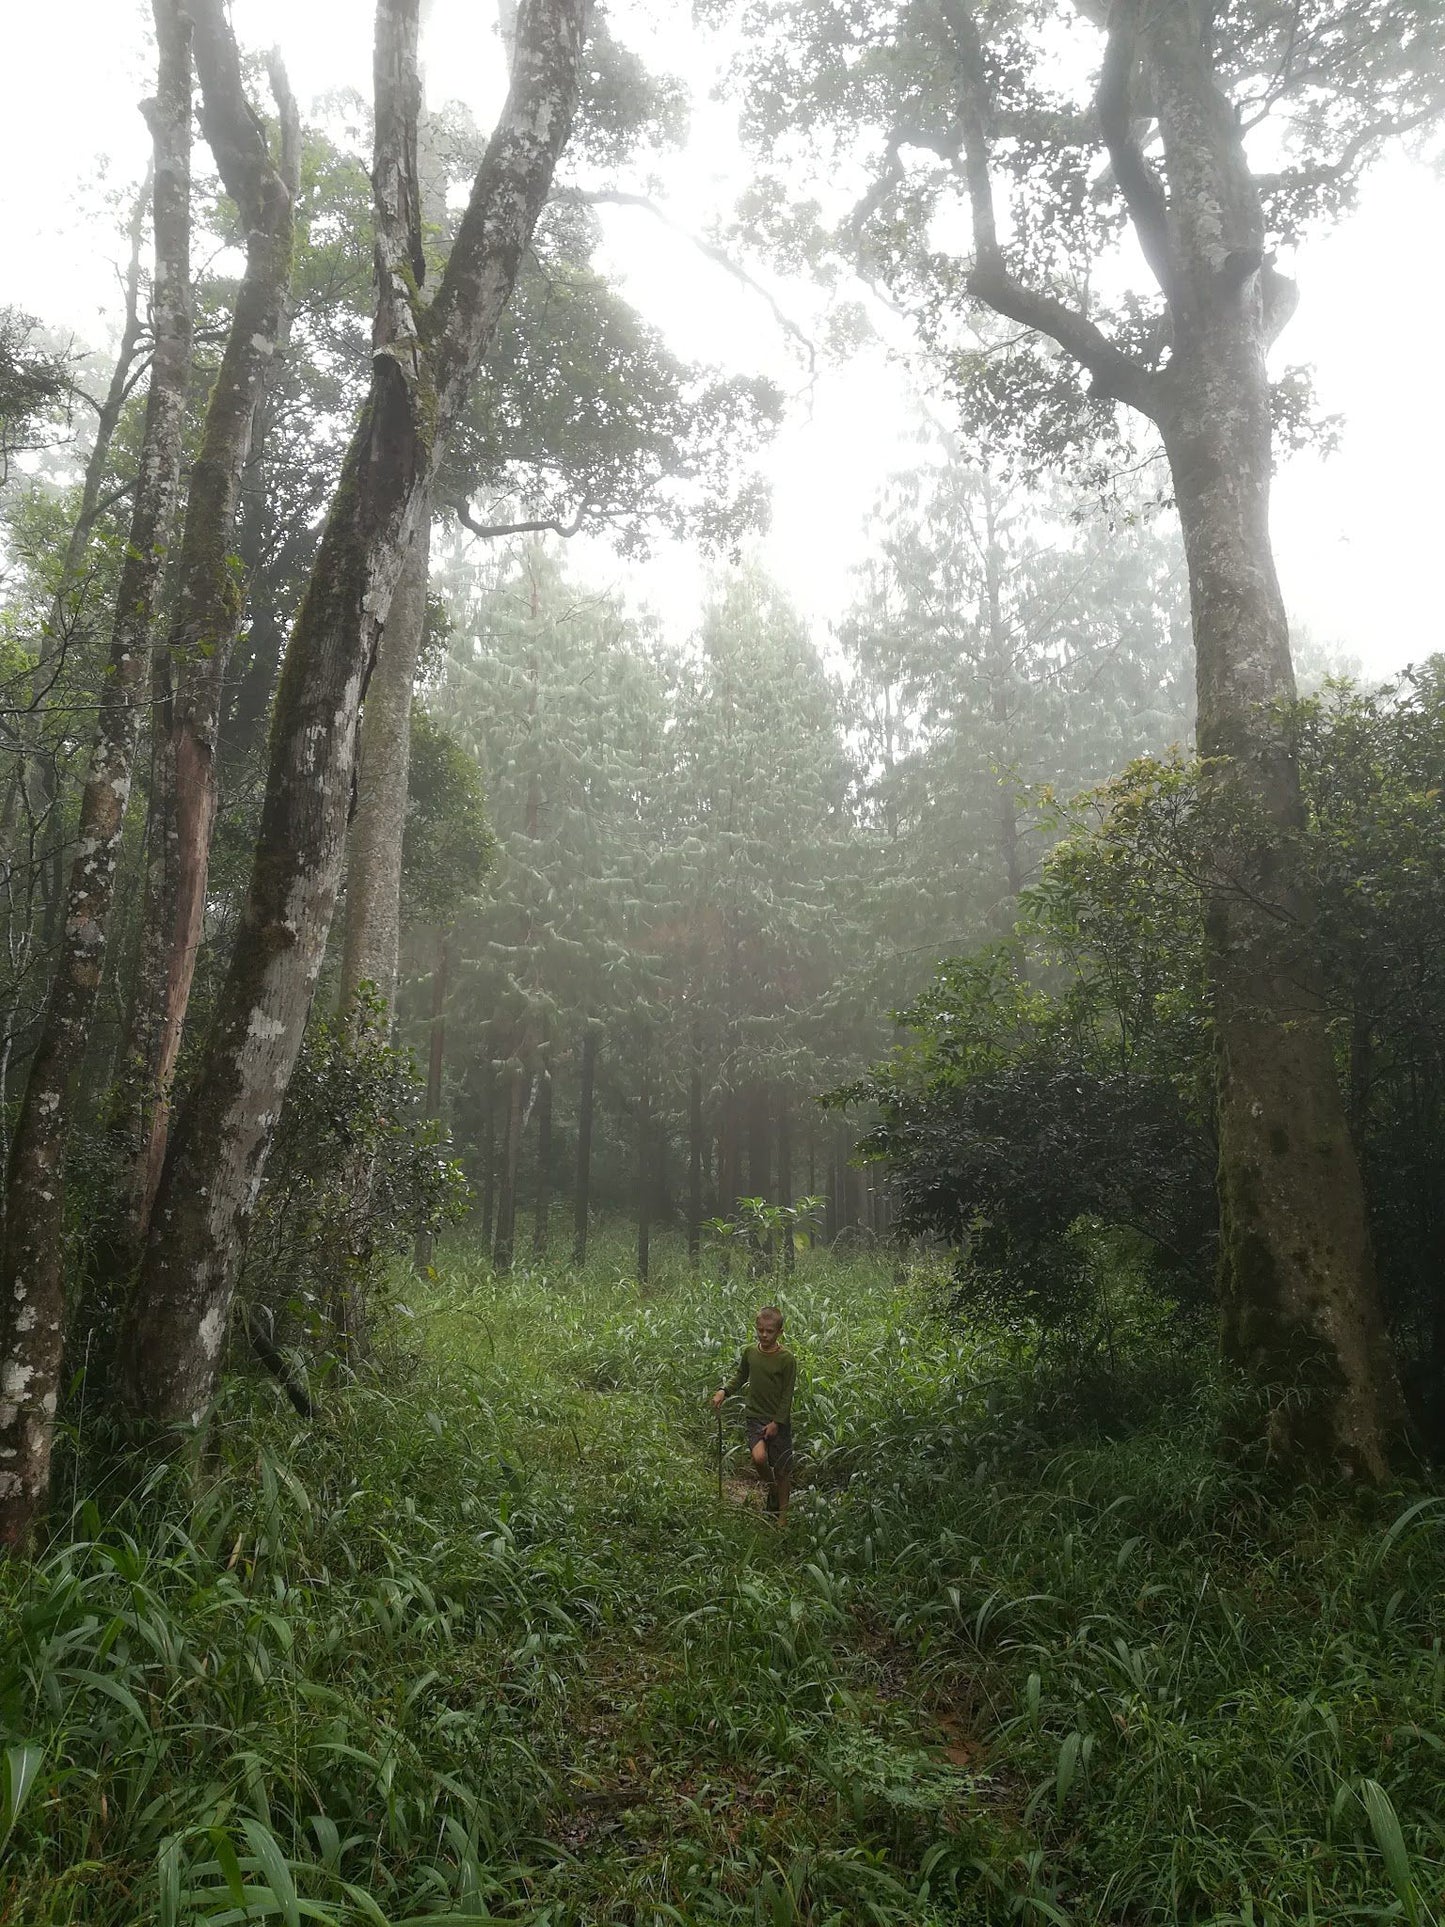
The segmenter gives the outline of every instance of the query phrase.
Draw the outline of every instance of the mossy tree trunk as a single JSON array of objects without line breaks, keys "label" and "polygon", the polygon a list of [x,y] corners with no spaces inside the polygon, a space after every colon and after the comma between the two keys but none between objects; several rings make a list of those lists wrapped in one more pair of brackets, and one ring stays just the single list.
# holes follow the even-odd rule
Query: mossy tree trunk
[{"label": "mossy tree trunk", "polygon": [[425,493],[510,294],[576,108],[583,32],[583,0],[528,0],[519,11],[511,83],[433,305],[419,314],[414,291],[422,267],[415,165],[416,0],[380,0],[377,8],[375,196],[377,295],[372,378],[287,651],[276,702],[266,796],[247,899],[206,1056],[172,1134],[132,1310],[120,1338],[125,1399],[140,1422],[171,1429],[200,1423],[213,1395],[248,1224],[300,1042],[335,905],[355,773],[358,723],[365,687]]},{"label": "mossy tree trunk", "polygon": [[[1212,69],[1210,8],[1193,0],[1117,0],[1107,11],[1107,41],[1096,104],[1099,127],[1140,248],[1164,295],[1171,343],[1167,364],[1155,369],[1107,337],[1086,314],[1020,280],[996,231],[991,173],[989,73],[970,0],[939,0],[958,58],[961,143],[976,245],[969,292],[1011,320],[1050,336],[1090,373],[1094,395],[1123,402],[1156,422],[1163,436],[1185,538],[1197,659],[1198,743],[1207,761],[1205,804],[1217,847],[1206,912],[1206,956],[1216,1037],[1221,1230],[1220,1307],[1224,1350],[1271,1391],[1268,1444],[1301,1470],[1383,1477],[1403,1430],[1403,1405],[1385,1328],[1367,1232],[1363,1186],[1347,1126],[1311,947],[1315,913],[1294,856],[1304,814],[1295,755],[1280,705],[1295,694],[1286,625],[1267,526],[1272,459],[1267,351],[1292,312],[1296,293],[1267,256],[1259,186],[1248,165],[1242,128]],[[1158,169],[1138,141],[1143,100],[1163,150]]]},{"label": "mossy tree trunk", "polygon": [[9,1159],[4,1249],[0,1267],[0,1547],[12,1551],[24,1546],[47,1499],[55,1414],[60,1392],[65,1312],[65,1162],[74,1091],[97,1001],[133,763],[149,682],[154,611],[177,495],[190,350],[189,206],[191,86],[189,21],[176,0],[154,0],[159,63],[156,99],[146,105],[154,142],[154,351],[129,540],[121,574],[95,743],[80,808],[79,841],[70,876],[62,949],[23,1097]]}]

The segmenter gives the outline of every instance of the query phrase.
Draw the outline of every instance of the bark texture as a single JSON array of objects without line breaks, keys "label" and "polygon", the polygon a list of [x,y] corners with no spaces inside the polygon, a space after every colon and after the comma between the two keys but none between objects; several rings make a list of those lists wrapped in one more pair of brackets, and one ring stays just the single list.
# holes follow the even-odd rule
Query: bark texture
[{"label": "bark texture", "polygon": [[208,400],[199,452],[191,468],[173,611],[166,649],[157,666],[157,715],[168,727],[155,744],[145,915],[137,996],[159,998],[159,1009],[136,1014],[131,1071],[138,1092],[133,1217],[135,1239],[143,1236],[160,1175],[169,1120],[171,1088],[202,936],[211,841],[219,802],[218,743],[227,671],[242,612],[242,592],[234,549],[239,502],[254,422],[286,331],[300,147],[299,118],[281,67],[273,61],[271,75],[282,127],[282,162],[274,166],[262,126],[247,100],[237,48],[219,0],[191,0],[195,59],[201,94],[200,126],[246,229],[246,260],[217,378]]},{"label": "bark texture", "polygon": [[[970,293],[1012,320],[1049,335],[1091,374],[1094,394],[1119,400],[1155,420],[1163,434],[1185,537],[1197,658],[1198,733],[1219,854],[1206,912],[1206,953],[1217,1041],[1222,1252],[1219,1282],[1223,1348],[1281,1396],[1273,1401],[1269,1443],[1285,1459],[1307,1468],[1382,1478],[1403,1431],[1403,1410],[1368,1241],[1362,1183],[1346,1123],[1312,952],[1313,908],[1292,854],[1303,817],[1297,762],[1277,705],[1294,694],[1287,630],[1267,529],[1271,452],[1267,350],[1293,310],[1295,291],[1266,257],[1261,203],[1234,108],[1212,73],[1207,5],[1113,0],[1096,106],[1099,126],[1140,247],[1166,299],[1170,358],[1156,370],[1110,340],[1086,314],[1016,276],[996,231],[990,166],[988,69],[970,0],[938,0],[957,57],[961,146],[976,238]],[[1139,145],[1135,116],[1142,98],[1159,125],[1163,174]]]},{"label": "bark texture", "polygon": [[377,15],[375,193],[378,291],[372,380],[287,652],[277,697],[266,798],[246,905],[197,1088],[178,1117],[160,1186],[136,1297],[121,1340],[126,1400],[140,1419],[166,1428],[200,1422],[212,1396],[248,1223],[303,1030],[335,903],[355,771],[357,728],[362,698],[424,493],[507,301],[576,107],[583,28],[583,0],[533,0],[521,9],[511,88],[481,166],[436,300],[424,316],[416,311],[414,139],[406,131],[414,126],[416,0],[382,0]]},{"label": "bark texture", "polygon": [[344,937],[338,1001],[343,1012],[351,1010],[362,985],[369,982],[380,1004],[374,1020],[389,1035],[397,978],[402,855],[408,792],[411,703],[418,656],[424,632],[430,536],[426,504],[409,548],[381,641],[375,671],[368,686],[362,725],[357,807],[348,842]]},{"label": "bark texture", "polygon": [[1206,762],[1208,805],[1229,828],[1207,904],[1206,943],[1218,1058],[1219,1178],[1223,1232],[1219,1287],[1224,1350],[1260,1381],[1294,1393],[1274,1406],[1270,1442],[1286,1458],[1381,1479],[1404,1432],[1403,1411],[1368,1238],[1364,1193],[1336,1071],[1312,937],[1314,909],[1300,887],[1293,850],[1304,819],[1295,751],[1278,704],[1295,696],[1286,617],[1274,566],[1268,520],[1272,460],[1267,349],[1288,302],[1264,258],[1263,219],[1231,108],[1213,82],[1203,45],[1184,14],[1152,13],[1142,48],[1156,95],[1171,193],[1166,272],[1180,341],[1159,412],[1184,533],[1197,657],[1198,747]]},{"label": "bark texture", "polygon": [[98,996],[119,851],[149,673],[154,607],[177,494],[190,344],[189,213],[191,94],[189,24],[177,0],[156,0],[154,11],[159,53],[157,98],[146,106],[154,142],[154,353],[129,541],[122,570],[94,748],[80,808],[79,843],[70,876],[61,954],[17,1121],[7,1173],[6,1234],[0,1272],[0,1546],[13,1551],[26,1543],[47,1497],[54,1421],[60,1385],[65,1307],[64,1244],[65,1153],[74,1091]]}]

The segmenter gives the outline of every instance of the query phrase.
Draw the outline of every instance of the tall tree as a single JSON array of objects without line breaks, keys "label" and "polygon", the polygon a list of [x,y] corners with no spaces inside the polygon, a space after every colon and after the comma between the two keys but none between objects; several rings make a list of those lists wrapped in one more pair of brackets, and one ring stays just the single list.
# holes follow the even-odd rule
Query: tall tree
[{"label": "tall tree", "polygon": [[158,661],[157,712],[154,724],[150,867],[141,957],[159,976],[150,982],[144,967],[134,996],[144,1018],[136,1028],[141,1060],[130,1067],[139,1092],[134,1190],[134,1235],[143,1237],[164,1154],[172,1081],[201,940],[211,844],[219,801],[218,750],[227,670],[243,608],[232,555],[240,496],[255,417],[284,337],[292,255],[292,211],[300,177],[299,119],[279,60],[271,63],[271,79],[280,118],[282,157],[273,163],[264,129],[246,97],[237,48],[219,0],[194,0],[191,10],[203,132],[246,233],[246,259],[217,376],[207,404],[200,448],[192,463],[167,647]]},{"label": "tall tree", "polygon": [[116,869],[149,670],[154,610],[177,494],[190,343],[189,209],[191,86],[190,22],[176,0],[155,0],[158,90],[146,109],[154,142],[155,338],[140,467],[112,634],[109,667],[80,815],[81,840],[71,871],[63,946],[11,1147],[3,1260],[0,1264],[0,1547],[13,1551],[25,1543],[47,1496],[54,1421],[60,1389],[65,1303],[65,1157],[73,1094],[98,994]]},{"label": "tall tree", "polygon": [[361,699],[421,502],[510,293],[576,107],[583,35],[583,0],[525,0],[518,12],[511,84],[434,303],[419,317],[413,289],[421,265],[414,139],[416,0],[381,0],[377,10],[375,191],[377,298],[372,379],[288,650],[272,729],[270,774],[248,897],[205,1062],[172,1137],[133,1307],[122,1336],[123,1387],[132,1409],[152,1424],[187,1425],[201,1420],[214,1388],[245,1231],[325,950],[344,848]]},{"label": "tall tree", "polygon": [[[870,189],[839,223],[839,236],[905,294],[946,361],[965,409],[1037,466],[1080,442],[1123,444],[1130,414],[1152,424],[1165,446],[1188,559],[1197,667],[1198,737],[1223,833],[1208,922],[1208,960],[1217,1033],[1223,1234],[1219,1283],[1224,1347],[1265,1382],[1292,1388],[1271,1406],[1271,1442],[1304,1463],[1381,1477],[1400,1429],[1402,1406],[1380,1314],[1357,1165],[1346,1129],[1309,933],[1313,905],[1291,856],[1302,821],[1299,779],[1280,700],[1294,693],[1287,630],[1268,535],[1272,399],[1265,356],[1291,314],[1296,291],[1274,265],[1273,244],[1341,204],[1364,162],[1391,135],[1445,113],[1445,18],[1418,0],[1366,0],[1342,13],[1330,0],[1221,9],[1203,0],[977,8],[968,0],[868,8],[845,37],[814,7],[769,8],[758,60],[757,123],[791,134],[800,120],[872,151]],[[981,356],[956,341],[960,291],[1019,330],[1003,354]],[[1100,266],[1126,223],[1151,282],[1102,307]],[[932,216],[958,196],[972,228],[971,260],[929,252]],[[1250,160],[1284,121],[1300,165],[1265,171]],[[1056,45],[1076,46],[1075,73],[1097,61],[1097,86],[1084,95],[1052,57]],[[1298,383],[1272,398],[1298,421]]]}]

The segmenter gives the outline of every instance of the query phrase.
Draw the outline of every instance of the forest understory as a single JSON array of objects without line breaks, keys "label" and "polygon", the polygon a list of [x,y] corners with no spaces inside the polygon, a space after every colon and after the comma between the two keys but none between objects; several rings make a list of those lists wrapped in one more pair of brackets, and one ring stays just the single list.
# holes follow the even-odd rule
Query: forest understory
[{"label": "forest understory", "polygon": [[53,1550],[0,1569],[0,1725],[6,1732],[0,1917],[11,1927],[74,1923],[532,1923],[1076,1923],[1434,1921],[1445,1902],[1445,1658],[1440,1633],[1445,1499],[1420,1491],[1313,1494],[1218,1451],[1238,1391],[1221,1379],[1208,1339],[1122,1319],[1112,1356],[1060,1358],[939,1316],[943,1268],[889,1251],[803,1252],[782,1296],[799,1365],[800,1486],[784,1532],[757,1505],[732,1423],[722,1479],[706,1403],[774,1280],[690,1274],[682,1247],[659,1241],[650,1288],[639,1292],[620,1239],[598,1238],[585,1272],[535,1267],[502,1279],[459,1237],[394,1314],[400,1349],[377,1380],[324,1386],[316,1424],[299,1423],[268,1380],[229,1381],[198,1484],[176,1467],[96,1481],[105,1442],[79,1419],[62,1440]]}]

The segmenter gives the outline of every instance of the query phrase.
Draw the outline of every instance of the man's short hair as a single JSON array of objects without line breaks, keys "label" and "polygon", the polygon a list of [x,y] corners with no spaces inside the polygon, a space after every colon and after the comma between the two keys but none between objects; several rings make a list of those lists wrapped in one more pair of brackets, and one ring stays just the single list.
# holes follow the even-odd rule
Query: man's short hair
[{"label": "man's short hair", "polygon": [[756,1322],[766,1321],[781,1330],[784,1325],[784,1317],[781,1311],[775,1306],[765,1306],[758,1311]]}]

